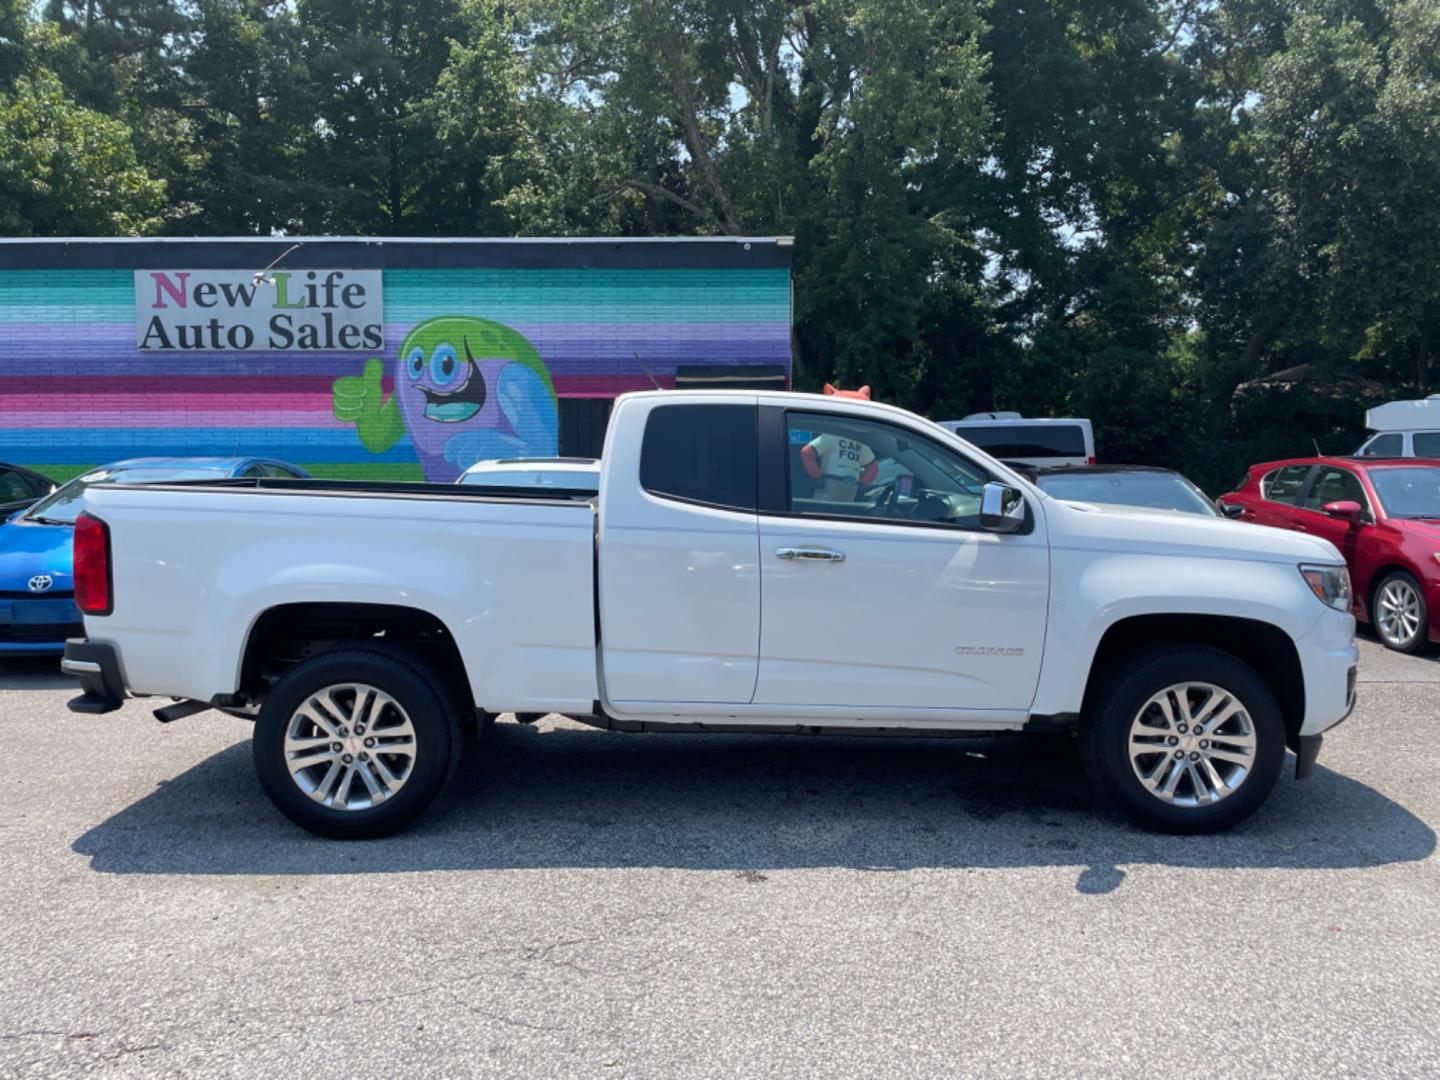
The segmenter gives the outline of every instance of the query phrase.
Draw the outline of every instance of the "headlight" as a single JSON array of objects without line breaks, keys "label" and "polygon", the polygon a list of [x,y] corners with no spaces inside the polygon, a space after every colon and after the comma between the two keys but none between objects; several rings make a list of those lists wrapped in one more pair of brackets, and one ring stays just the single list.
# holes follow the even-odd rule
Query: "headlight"
[{"label": "headlight", "polygon": [[1344,566],[1300,564],[1299,568],[1301,575],[1314,593],[1323,603],[1339,611],[1349,613],[1351,606],[1351,588],[1348,569]]}]

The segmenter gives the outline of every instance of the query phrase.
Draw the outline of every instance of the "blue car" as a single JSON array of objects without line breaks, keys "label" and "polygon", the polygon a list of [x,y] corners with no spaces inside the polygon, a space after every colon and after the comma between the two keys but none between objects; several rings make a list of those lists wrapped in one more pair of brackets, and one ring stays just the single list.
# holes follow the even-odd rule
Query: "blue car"
[{"label": "blue car", "polygon": [[307,477],[305,470],[285,462],[259,458],[194,457],[190,458],[137,458],[111,464],[83,474],[0,524],[0,656],[35,655],[63,652],[66,637],[83,635],[81,616],[74,603],[71,565],[73,522],[84,507],[83,494],[87,486],[103,482],[154,483],[239,477]]}]

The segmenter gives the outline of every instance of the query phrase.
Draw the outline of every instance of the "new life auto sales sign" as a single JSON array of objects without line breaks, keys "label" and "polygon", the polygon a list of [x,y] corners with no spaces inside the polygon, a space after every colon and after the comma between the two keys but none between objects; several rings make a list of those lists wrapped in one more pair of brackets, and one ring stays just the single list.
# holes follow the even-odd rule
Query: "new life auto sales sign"
[{"label": "new life auto sales sign", "polygon": [[136,348],[151,351],[373,351],[383,348],[382,272],[378,270],[307,270],[273,271],[260,276],[250,270],[138,270],[134,272]]}]

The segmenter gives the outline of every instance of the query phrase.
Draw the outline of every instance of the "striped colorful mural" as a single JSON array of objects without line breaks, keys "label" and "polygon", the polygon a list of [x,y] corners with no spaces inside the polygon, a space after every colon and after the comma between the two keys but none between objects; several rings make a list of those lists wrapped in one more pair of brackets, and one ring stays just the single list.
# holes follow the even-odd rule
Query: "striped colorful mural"
[{"label": "striped colorful mural", "polygon": [[[557,451],[553,398],[612,397],[627,390],[673,385],[679,365],[779,365],[790,372],[791,278],[786,268],[594,269],[564,266],[552,268],[383,269],[384,349],[367,352],[155,352],[136,349],[133,269],[0,269],[0,459],[65,478],[93,465],[137,456],[250,453],[287,459],[321,476],[447,480],[470,460],[501,454],[506,447],[529,453]],[[426,365],[443,351],[441,337],[460,335],[452,349],[478,349],[473,335],[489,327],[488,357],[533,348],[536,362],[484,368],[493,383],[486,406],[509,439],[475,437],[446,451],[428,420],[419,384],[431,385]],[[413,408],[390,409],[388,426],[373,419],[395,392],[416,384]],[[490,423],[478,413],[455,428]],[[203,249],[190,257],[198,267],[207,266]]]}]

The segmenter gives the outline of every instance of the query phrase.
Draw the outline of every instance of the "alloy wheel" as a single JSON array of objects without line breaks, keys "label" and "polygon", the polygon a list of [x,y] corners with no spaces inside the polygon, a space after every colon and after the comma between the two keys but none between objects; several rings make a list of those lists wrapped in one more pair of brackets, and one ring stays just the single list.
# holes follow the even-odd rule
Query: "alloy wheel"
[{"label": "alloy wheel", "polygon": [[1384,584],[1377,597],[1377,623],[1380,634],[1391,645],[1404,645],[1413,639],[1420,627],[1420,599],[1416,591],[1408,581],[1398,577]]},{"label": "alloy wheel", "polygon": [[1257,749],[1256,729],[1242,701],[1220,686],[1202,682],[1185,682],[1172,685],[1151,696],[1137,712],[1130,725],[1128,753],[1135,776],[1152,796],[1171,805],[1194,807],[1210,805],[1230,796],[1247,780],[1254,766]]},{"label": "alloy wheel", "polygon": [[309,696],[292,714],[285,733],[284,755],[289,774],[297,786],[314,801],[332,809],[351,811],[367,810],[393,797],[405,784],[415,769],[416,735],[407,713],[392,696],[373,686],[356,683],[330,685]]}]

